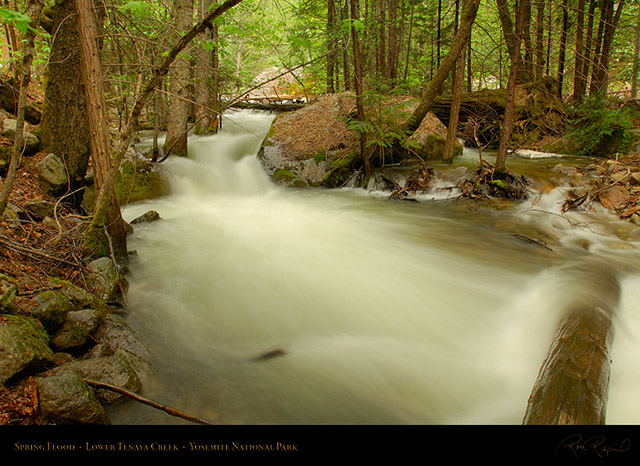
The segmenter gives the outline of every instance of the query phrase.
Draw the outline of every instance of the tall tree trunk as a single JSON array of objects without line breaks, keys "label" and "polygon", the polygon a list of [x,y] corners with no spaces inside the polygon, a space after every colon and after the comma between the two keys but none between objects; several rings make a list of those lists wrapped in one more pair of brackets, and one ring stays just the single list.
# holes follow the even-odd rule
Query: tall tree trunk
[{"label": "tall tree trunk", "polygon": [[336,11],[335,0],[327,0],[327,56],[326,60],[327,66],[327,76],[326,91],[328,94],[332,94],[336,92],[335,82],[336,58]]},{"label": "tall tree trunk", "polygon": [[597,0],[591,0],[588,13],[586,36],[586,41],[584,49],[584,59],[582,62],[582,69],[579,75],[579,80],[575,83],[574,98],[575,101],[582,101],[586,93],[588,79],[591,60],[592,55],[591,55],[593,39],[593,30],[595,11],[597,4]]},{"label": "tall tree trunk", "polygon": [[[179,58],[173,67],[172,72],[172,78],[170,81],[170,108],[168,118],[168,123],[167,134],[164,149],[165,154],[170,154],[178,156],[187,156],[187,120],[188,116],[187,89],[190,74],[189,65],[189,61],[185,58]],[[193,17],[193,0],[175,0],[174,5],[174,12],[173,16],[175,28],[180,34],[185,31],[192,25]],[[183,54],[187,55],[186,50]]]},{"label": "tall tree trunk", "polygon": [[567,0],[563,0],[562,7],[562,23],[561,38],[559,46],[558,66],[557,81],[557,88],[558,96],[562,101],[563,95],[563,84],[565,69],[566,47],[568,28],[568,9]]},{"label": "tall tree trunk", "polygon": [[[82,66],[74,0],[57,0],[53,8],[52,34],[55,38],[52,45],[47,70],[45,94],[40,131],[41,146],[47,151],[55,154],[64,162],[69,178],[68,193],[84,186],[90,155],[89,132],[84,84],[82,73]],[[78,208],[82,199],[82,193],[70,198],[74,206]]]},{"label": "tall tree trunk", "polygon": [[538,0],[536,3],[536,36],[535,59],[536,57],[535,66],[535,77],[537,81],[542,78],[544,74],[545,61],[544,56],[544,30],[545,8],[545,0]]},{"label": "tall tree trunk", "polygon": [[450,162],[453,160],[455,144],[457,137],[457,131],[459,120],[459,116],[461,105],[461,99],[464,82],[465,59],[466,59],[465,49],[463,49],[458,58],[455,68],[455,73],[453,81],[453,86],[452,101],[449,121],[448,125],[447,136],[445,142],[445,148],[443,160],[446,162]]},{"label": "tall tree trunk", "polygon": [[[217,25],[213,25],[211,29],[205,31],[201,36],[202,43],[196,52],[196,61],[194,87],[194,133],[199,135],[206,134],[215,133],[217,129],[217,113],[218,109],[216,84],[218,71],[215,62],[217,51],[216,39]],[[206,14],[210,9],[212,4],[212,0],[201,0],[198,5],[198,21],[202,20]],[[213,44],[213,50],[207,49]]]},{"label": "tall tree trunk", "polygon": [[[343,60],[343,70],[344,90],[347,91],[351,90],[352,87],[350,71],[349,58],[348,48],[346,46],[342,47],[343,52],[342,56]],[[342,21],[350,19],[349,10],[349,2],[345,2],[342,11]],[[343,37],[343,44],[348,44],[348,37]]]},{"label": "tall tree trunk", "polygon": [[518,39],[514,45],[514,52],[510,66],[509,79],[507,87],[507,97],[500,139],[500,144],[494,170],[494,174],[499,176],[505,173],[507,152],[511,137],[515,99],[515,94],[518,71],[520,63],[520,53],[521,35],[523,27],[523,21],[525,9],[529,0],[520,0],[520,5],[516,20],[515,35]]},{"label": "tall tree trunk", "polygon": [[526,8],[523,27],[523,39],[525,50],[524,49],[523,68],[527,76],[534,77],[534,60],[533,62],[534,48],[531,39],[531,21],[532,23],[531,4],[529,0]]},{"label": "tall tree trunk", "polygon": [[[499,19],[502,26],[504,38],[511,61],[518,61],[521,65],[522,61],[522,56],[515,57],[516,51],[521,55],[522,30],[519,35],[514,29],[514,25],[511,19],[512,16],[508,5],[507,0],[496,0],[497,2]],[[526,82],[530,80],[530,76],[528,76],[524,67],[518,66],[518,83]]]},{"label": "tall tree trunk", "polygon": [[572,97],[572,100],[578,102],[582,100],[582,97],[580,93],[580,82],[583,78],[582,75],[585,57],[584,30],[585,0],[578,0],[576,27],[576,41],[574,67],[574,89]]},{"label": "tall tree trunk", "polygon": [[[356,96],[357,114],[358,121],[364,122],[365,118],[363,98],[362,65],[362,60],[360,48],[359,33],[353,22],[352,23],[351,30],[353,50],[354,60],[354,70],[355,80],[354,80]],[[368,155],[365,148],[366,138],[366,133],[360,132],[360,150],[363,161],[365,174],[367,176],[371,176],[372,172]],[[351,13],[352,21],[359,16],[360,9],[358,0],[350,0]]]},{"label": "tall tree trunk", "polygon": [[638,81],[640,65],[640,14],[638,14],[638,21],[635,28],[635,36],[633,58],[632,82],[631,93],[631,99],[638,99]]},{"label": "tall tree trunk", "polygon": [[6,208],[10,194],[13,188],[13,184],[19,163],[19,160],[24,150],[24,133],[25,113],[27,94],[31,78],[31,68],[33,60],[35,54],[34,47],[35,34],[41,10],[43,6],[41,0],[36,0],[31,2],[28,8],[31,18],[31,28],[26,30],[22,53],[22,61],[20,69],[20,86],[17,110],[16,132],[7,175],[2,185],[2,189],[0,193],[0,219]]},{"label": "tall tree trunk", "polygon": [[462,13],[460,27],[454,38],[448,54],[447,54],[423,93],[420,102],[414,111],[407,120],[403,128],[406,133],[413,133],[420,125],[432,106],[450,72],[454,66],[460,53],[461,53],[468,41],[472,26],[475,20],[480,0],[468,0]]},{"label": "tall tree trunk", "polygon": [[605,5],[606,11],[601,42],[600,54],[595,61],[590,91],[591,94],[597,94],[606,95],[608,84],[609,60],[612,41],[624,6],[625,0],[620,0],[614,13],[614,0],[606,0]]},{"label": "tall tree trunk", "polygon": [[[92,222],[97,221],[104,226],[104,230],[92,230],[96,236],[85,236],[84,250],[85,256],[110,256],[120,260],[126,257],[127,248],[126,243],[126,235],[115,188],[115,183],[107,184],[106,180],[112,168],[111,151],[109,136],[108,120],[103,83],[103,76],[97,40],[98,36],[95,18],[91,0],[76,0],[79,37],[87,103],[87,113],[89,122],[91,153],[97,187],[109,200],[108,206],[102,211],[94,211]],[[100,245],[105,246],[103,234],[107,234],[107,242],[110,246],[109,250],[101,249]]]}]

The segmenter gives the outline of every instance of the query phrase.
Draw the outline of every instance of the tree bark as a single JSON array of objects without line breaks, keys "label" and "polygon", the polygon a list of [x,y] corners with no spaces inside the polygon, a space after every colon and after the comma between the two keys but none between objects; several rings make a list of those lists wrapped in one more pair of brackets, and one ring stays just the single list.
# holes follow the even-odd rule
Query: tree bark
[{"label": "tree bark", "polygon": [[[170,89],[168,123],[167,134],[164,149],[165,155],[187,156],[187,122],[188,116],[187,89],[189,78],[189,61],[185,58],[179,57],[174,64],[170,81]],[[193,19],[193,0],[175,0],[173,17],[175,30],[181,33],[191,26]]]},{"label": "tree bark", "polygon": [[516,20],[515,35],[518,39],[514,45],[513,54],[511,58],[511,63],[507,88],[507,97],[503,122],[500,138],[500,144],[493,173],[499,176],[505,173],[507,152],[510,141],[513,122],[513,116],[515,101],[515,94],[519,65],[520,67],[520,51],[521,41],[520,39],[523,26],[524,13],[528,0],[520,0],[520,6]]},{"label": "tree bark", "polygon": [[[107,184],[107,177],[112,169],[108,122],[103,81],[103,76],[98,45],[98,34],[91,0],[76,0],[79,38],[87,103],[87,114],[89,122],[90,134],[91,158],[95,174],[96,186],[110,201],[103,211],[95,210],[92,222],[98,221],[103,227],[103,231],[94,230],[94,236],[85,236],[84,249],[85,256],[112,256],[118,259],[125,258],[127,251],[125,230],[115,189],[115,182]],[[108,236],[106,245],[102,236],[105,232]],[[110,247],[106,248],[107,243]]]},{"label": "tree bark", "polygon": [[[457,139],[457,132],[461,103],[462,92],[464,84],[464,72],[466,57],[465,48],[463,48],[454,67],[454,78],[452,84],[452,100],[451,109],[445,145],[443,161],[448,163],[453,161],[455,143]],[[457,31],[457,21],[459,4],[456,4],[456,33]]]},{"label": "tree bark", "polygon": [[602,36],[600,39],[600,52],[595,61],[590,90],[590,94],[595,94],[606,95],[608,84],[609,60],[612,41],[624,6],[625,0],[620,0],[614,13],[614,0],[605,0],[605,11],[602,12],[605,18],[603,23],[601,16]]},{"label": "tree bark", "polygon": [[631,95],[631,99],[638,99],[638,81],[640,66],[640,15],[638,15],[638,21],[635,28],[635,37],[634,44],[633,61],[632,80]]},{"label": "tree bark", "polygon": [[337,50],[336,45],[336,11],[335,0],[327,0],[327,56],[326,60],[327,68],[327,76],[326,91],[328,94],[332,94],[336,92],[335,80],[336,62],[336,54]]},{"label": "tree bark", "polygon": [[567,0],[563,0],[562,7],[562,23],[561,38],[559,46],[558,69],[557,78],[558,96],[562,101],[563,95],[563,85],[565,69],[566,47],[568,28],[568,9]]},{"label": "tree bark", "polygon": [[544,34],[545,4],[545,0],[538,0],[536,3],[536,40],[535,55],[536,59],[535,66],[535,78],[538,80],[543,77],[545,64],[544,53]]},{"label": "tree bark", "polygon": [[576,41],[574,67],[574,91],[571,99],[578,102],[582,99],[579,95],[581,75],[583,71],[585,56],[584,31],[585,0],[578,0],[576,27]]},{"label": "tree bark", "polygon": [[[360,9],[358,0],[350,0],[352,24],[351,29],[354,60],[354,72],[355,80],[354,80],[356,96],[357,116],[359,122],[364,122],[365,118],[363,98],[362,65],[362,60],[360,48],[359,33],[352,21],[359,17],[359,13]],[[368,155],[365,150],[366,134],[363,132],[360,133],[360,150],[366,176],[371,176],[372,172]]]},{"label": "tree bark", "polygon": [[407,120],[403,128],[406,133],[413,133],[419,126],[431,108],[436,98],[441,91],[442,86],[456,62],[458,57],[467,43],[471,30],[473,24],[475,20],[480,0],[468,0],[462,13],[460,27],[453,40],[450,50],[435,73],[421,97],[420,102],[414,111]]},{"label": "tree bark", "polygon": [[8,203],[9,196],[13,188],[13,184],[21,155],[24,150],[24,133],[25,113],[27,94],[31,78],[31,67],[35,53],[34,49],[35,31],[38,26],[38,21],[43,5],[40,0],[36,0],[31,2],[28,8],[30,10],[32,21],[31,25],[32,29],[27,29],[24,42],[22,54],[22,62],[20,70],[21,77],[19,94],[15,137],[13,146],[7,175],[4,181],[0,195],[0,217],[1,219]]},{"label": "tree bark", "polygon": [[[195,102],[194,109],[194,133],[200,135],[214,133],[217,128],[217,121],[215,113],[217,109],[214,87],[214,82],[217,77],[217,70],[214,64],[214,57],[217,53],[214,46],[214,51],[207,50],[206,45],[215,44],[214,40],[214,31],[215,25],[210,30],[206,30],[201,36],[202,43],[196,51],[196,62],[194,86],[194,97]],[[202,19],[210,8],[212,3],[211,0],[201,0],[198,5],[198,20]]]}]

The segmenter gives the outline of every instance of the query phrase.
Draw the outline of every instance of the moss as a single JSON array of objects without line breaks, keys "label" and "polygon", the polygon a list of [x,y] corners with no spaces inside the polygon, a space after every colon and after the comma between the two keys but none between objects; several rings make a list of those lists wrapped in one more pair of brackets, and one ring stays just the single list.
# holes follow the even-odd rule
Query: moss
[{"label": "moss", "polygon": [[350,152],[338,158],[332,162],[331,166],[327,172],[321,183],[322,186],[331,187],[338,187],[343,185],[357,168],[361,165],[361,158],[358,153]]},{"label": "moss", "polygon": [[291,171],[289,167],[284,168],[280,169],[273,174],[272,177],[275,181],[282,183],[289,183],[296,179],[296,177]]},{"label": "moss", "polygon": [[120,204],[123,205],[143,200],[156,198],[166,194],[166,186],[164,181],[159,173],[155,171],[152,163],[136,160],[125,160],[121,166],[116,186],[116,190]]}]

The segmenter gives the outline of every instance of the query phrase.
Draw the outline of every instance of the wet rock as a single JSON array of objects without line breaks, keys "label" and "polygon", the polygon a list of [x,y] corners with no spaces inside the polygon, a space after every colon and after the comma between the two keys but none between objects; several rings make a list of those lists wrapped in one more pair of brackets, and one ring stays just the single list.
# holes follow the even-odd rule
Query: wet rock
[{"label": "wet rock", "polygon": [[121,303],[123,300],[123,293],[127,293],[128,283],[125,278],[121,276],[110,258],[102,257],[88,264],[89,273],[87,279],[89,286],[94,292],[96,296],[108,304],[115,303]]},{"label": "wet rock", "polygon": [[129,223],[132,224],[137,224],[145,222],[151,222],[156,221],[161,219],[160,214],[156,211],[151,210],[153,211],[149,211],[142,215],[134,219]]},{"label": "wet rock", "polygon": [[[35,154],[39,150],[40,142],[39,138],[33,134],[25,130],[23,134],[24,134],[24,140],[25,144],[24,155],[28,156]],[[13,119],[5,119],[3,129],[2,135],[9,140],[14,141],[16,133],[17,125],[17,121]]]},{"label": "wet rock", "polygon": [[49,345],[49,337],[42,327],[33,319],[25,317],[4,315],[0,317],[0,384],[4,384],[17,376],[34,374],[54,364],[54,354]]},{"label": "wet rock", "polygon": [[64,164],[60,158],[54,154],[50,154],[37,164],[37,171],[40,182],[44,189],[51,194],[58,195],[65,192],[68,187],[68,181],[67,172]]},{"label": "wet rock", "polygon": [[53,287],[56,287],[56,291],[64,295],[72,304],[75,309],[79,309],[86,308],[99,310],[109,313],[109,308],[106,303],[93,294],[86,290],[77,286],[70,282],[50,277],[47,282]]},{"label": "wet rock", "polygon": [[616,210],[621,208],[629,202],[630,197],[630,193],[626,187],[617,185],[618,186],[613,186],[603,191],[598,194],[598,200],[603,207],[608,209],[612,209]]},{"label": "wet rock", "polygon": [[145,380],[149,367],[150,352],[138,337],[133,329],[126,323],[122,317],[114,314],[107,315],[102,324],[94,334],[94,338],[98,344],[102,345],[115,354],[121,354],[126,357],[142,381]]},{"label": "wet rock", "polygon": [[15,297],[17,292],[17,281],[13,278],[9,276],[4,274],[0,274],[0,311],[1,311],[8,307],[11,303]]},{"label": "wet rock", "polygon": [[[73,362],[68,366],[77,370],[86,379],[104,383],[122,388],[131,392],[137,392],[143,387],[140,379],[127,358],[120,354],[110,356]],[[98,399],[101,403],[110,404],[114,404],[125,399],[124,395],[104,389],[96,389],[95,392]]]},{"label": "wet rock", "polygon": [[102,405],[98,400],[93,389],[84,381],[81,373],[76,369],[71,368],[59,371],[47,377],[40,377],[36,379],[39,396],[39,406],[42,413],[49,420],[57,424],[98,424],[107,425],[111,423]]},{"label": "wet rock", "polygon": [[92,334],[104,320],[106,316],[105,310],[87,309],[81,309],[83,310],[72,311],[68,313],[68,318],[78,323],[87,333]]},{"label": "wet rock", "polygon": [[65,351],[73,353],[82,348],[86,345],[89,338],[89,334],[85,328],[75,320],[67,317],[62,326],[52,335],[50,345],[55,351]]},{"label": "wet rock", "polygon": [[48,290],[37,295],[35,300],[37,304],[36,308],[32,311],[32,315],[40,321],[47,331],[52,332],[56,330],[65,323],[67,317],[67,313],[73,310],[73,305],[63,294],[55,290]]}]

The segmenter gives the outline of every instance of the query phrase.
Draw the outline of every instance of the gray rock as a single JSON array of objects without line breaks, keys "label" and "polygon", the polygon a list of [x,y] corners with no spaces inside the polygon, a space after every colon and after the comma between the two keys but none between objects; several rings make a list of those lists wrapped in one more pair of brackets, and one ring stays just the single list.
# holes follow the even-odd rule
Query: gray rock
[{"label": "gray rock", "polygon": [[54,365],[54,354],[49,345],[49,339],[47,334],[44,330],[35,320],[26,317],[3,315],[0,327],[0,384],[4,384],[16,376],[35,374],[39,371]]},{"label": "gray rock", "polygon": [[24,204],[25,210],[30,214],[43,219],[47,217],[54,217],[54,210],[55,206],[53,203],[46,201],[29,201]]},{"label": "gray rock", "polygon": [[134,224],[136,224],[146,222],[151,222],[156,221],[161,219],[161,218],[158,212],[151,210],[153,211],[149,211],[142,215],[134,219],[129,223]]},{"label": "gray rock", "polygon": [[[138,376],[127,358],[120,354],[110,356],[73,362],[69,366],[79,371],[83,378],[100,382],[119,387],[132,392],[137,392],[142,388],[142,384]],[[99,401],[106,404],[114,404],[123,400],[125,396],[116,392],[105,389],[95,389],[96,395]]]},{"label": "gray rock", "polygon": [[1,311],[11,304],[17,293],[17,284],[16,280],[9,276],[4,274],[0,274],[0,311]]},{"label": "gray rock", "polygon": [[[24,153],[26,156],[35,154],[39,150],[40,142],[39,138],[33,134],[25,130],[23,133],[24,134],[25,148]],[[15,137],[17,126],[17,121],[13,119],[4,119],[4,125],[2,135],[6,138],[12,141],[16,138]]]},{"label": "gray rock", "polygon": [[37,164],[37,169],[38,177],[44,189],[48,192],[54,195],[60,194],[66,191],[68,187],[68,178],[65,166],[61,159],[54,154],[50,154]]},{"label": "gray rock", "polygon": [[115,266],[109,257],[103,257],[89,263],[88,267],[90,271],[87,278],[88,283],[90,287],[94,292],[96,296],[108,304],[115,303],[122,303],[123,299],[123,293],[127,293],[128,283],[124,277],[120,276]]},{"label": "gray rock", "polygon": [[105,352],[108,350],[114,354],[121,354],[126,357],[142,381],[145,379],[149,369],[150,352],[138,337],[133,329],[126,323],[122,317],[114,314],[109,314],[93,336],[98,344],[103,346],[102,351]]},{"label": "gray rock", "polygon": [[52,335],[50,345],[55,351],[63,352],[64,351],[73,353],[74,351],[83,347],[86,345],[89,338],[89,334],[85,328],[85,327],[72,318],[67,317],[62,326]]},{"label": "gray rock", "polygon": [[35,299],[37,306],[32,312],[33,317],[39,319],[43,326],[50,332],[54,331],[64,324],[67,318],[67,313],[73,310],[73,305],[63,294],[55,290],[48,290],[37,295]]},{"label": "gray rock", "polygon": [[86,332],[90,334],[94,332],[104,320],[106,315],[105,311],[101,310],[91,309],[81,309],[83,310],[72,311],[68,313],[68,318],[69,318],[77,322]]},{"label": "gray rock", "polygon": [[40,377],[36,379],[39,397],[39,406],[43,415],[50,420],[58,424],[96,424],[107,425],[111,423],[103,407],[97,398],[94,391],[84,380],[80,372],[72,367],[57,372],[47,377]]}]

